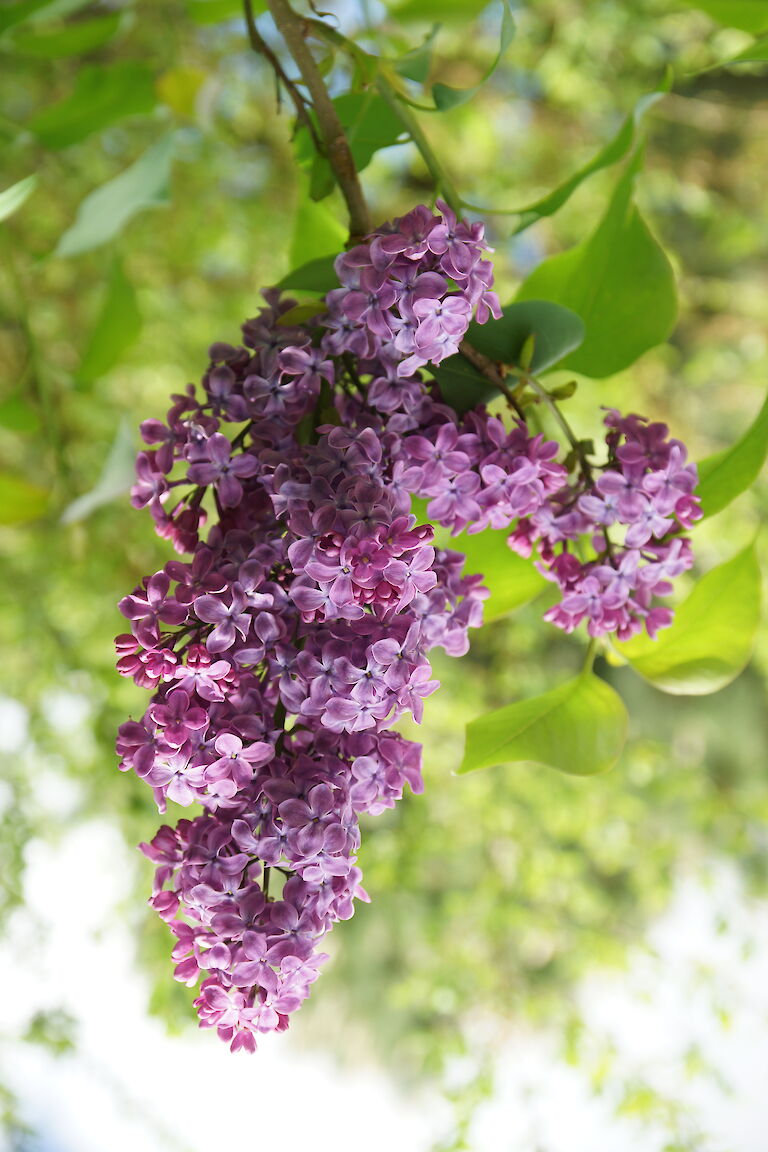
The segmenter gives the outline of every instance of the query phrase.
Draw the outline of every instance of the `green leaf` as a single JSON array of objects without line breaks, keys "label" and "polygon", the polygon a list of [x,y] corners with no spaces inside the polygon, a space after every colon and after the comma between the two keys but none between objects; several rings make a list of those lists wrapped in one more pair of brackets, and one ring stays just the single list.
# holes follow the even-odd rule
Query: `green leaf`
[{"label": "green leaf", "polygon": [[628,154],[636,140],[638,127],[645,113],[666,94],[670,86],[668,79],[661,89],[643,96],[637,103],[632,113],[626,118],[617,134],[586,164],[547,195],[534,202],[519,209],[520,217],[513,234],[520,233],[541,218],[550,216],[566,203],[579,186],[591,175],[618,162]]},{"label": "green leaf", "polygon": [[488,530],[472,535],[465,532],[438,545],[466,554],[466,573],[479,573],[483,575],[483,582],[491,595],[484,605],[483,622],[489,623],[501,618],[536,598],[549,584],[536,569],[532,562],[512,552],[507,543],[509,530]]},{"label": "green leaf", "polygon": [[290,264],[297,264],[303,260],[315,261],[319,258],[337,254],[342,249],[347,238],[346,231],[328,207],[309,198],[308,190],[304,190],[300,195],[299,203],[294,222],[294,229],[289,254]]},{"label": "green leaf", "polygon": [[457,22],[463,25],[476,17],[488,6],[489,0],[403,0],[403,2],[390,5],[393,17],[400,23],[413,22],[435,22],[448,23]]},{"label": "green leaf", "polygon": [[704,514],[708,516],[714,515],[730,504],[734,499],[749,488],[758,477],[768,454],[768,397],[752,425],[736,444],[701,461],[698,466],[699,482],[697,493],[701,498]]},{"label": "green leaf", "polygon": [[6,219],[18,210],[25,202],[34,190],[37,183],[37,176],[33,174],[14,184],[0,193],[0,221]]},{"label": "green leaf", "polygon": [[78,374],[79,381],[88,383],[106,374],[119,361],[126,350],[136,339],[141,329],[141,317],[134,287],[126,275],[120,259],[114,258],[99,313],[84,354]]},{"label": "green leaf", "polygon": [[14,48],[22,55],[37,58],[58,58],[86,54],[101,46],[114,37],[121,23],[121,13],[116,13],[88,20],[84,20],[63,26],[55,30],[27,31],[16,34],[13,41]]},{"label": "green leaf", "polygon": [[115,237],[136,214],[148,208],[168,204],[168,187],[175,142],[174,134],[170,133],[156,142],[132,165],[117,176],[92,192],[80,204],[75,222],[62,236],[55,251],[57,256],[71,256],[101,245]]},{"label": "green leaf", "polygon": [[517,299],[545,298],[572,309],[584,320],[586,334],[583,344],[564,360],[564,366],[593,377],[609,376],[629,366],[650,348],[664,341],[673,329],[678,312],[674,276],[669,260],[643,220],[632,199],[639,156],[636,156],[619,179],[606,212],[594,233],[584,242],[543,262],[522,285]]},{"label": "green leaf", "polygon": [[721,24],[756,34],[768,28],[768,7],[765,0],[684,0],[687,5],[702,11]]},{"label": "green leaf", "polygon": [[467,725],[465,753],[460,769],[461,773],[505,763],[521,763],[547,766],[572,775],[586,776],[609,770],[618,760],[625,742],[628,718],[623,701],[609,685],[588,671],[540,696],[514,703],[478,718]]},{"label": "green leaf", "polygon": [[48,505],[49,493],[44,489],[12,474],[0,473],[0,525],[6,526],[19,524],[37,520],[45,514]]},{"label": "green leaf", "polygon": [[276,286],[281,289],[292,289],[324,294],[333,289],[339,287],[339,281],[335,271],[335,256],[330,255],[309,261],[288,273]]},{"label": "green leaf", "polygon": [[361,171],[367,166],[376,151],[399,143],[404,132],[402,123],[390,106],[372,90],[361,93],[351,93],[335,98],[334,104],[346,133],[357,169]]},{"label": "green leaf", "polygon": [[726,63],[753,62],[764,62],[768,61],[768,36],[763,36],[755,41],[748,47],[731,59]]},{"label": "green leaf", "polygon": [[17,0],[17,2],[6,3],[0,10],[0,34],[17,24],[21,23],[38,10],[43,8],[53,0]]},{"label": "green leaf", "polygon": [[713,569],[702,577],[689,596],[677,609],[672,626],[660,632],[654,642],[644,634],[624,643],[617,643],[616,648],[629,662],[633,669],[659,689],[675,695],[703,695],[717,691],[732,681],[745,667],[750,657],[760,619],[761,578],[755,546],[751,545],[731,560]]},{"label": "green leaf", "polygon": [[[243,7],[242,0],[186,0],[186,12],[197,24],[208,25],[229,20],[241,20],[243,16]],[[258,14],[266,10],[266,0],[252,0],[253,14]]]},{"label": "green leaf", "polygon": [[155,107],[156,99],[152,70],[146,65],[135,61],[121,61],[105,66],[84,67],[78,74],[75,88],[71,95],[59,103],[40,112],[31,122],[30,129],[45,146],[54,149],[65,148],[84,139],[89,135],[126,116],[146,114]]},{"label": "green leaf", "polygon": [[435,41],[439,30],[439,25],[435,24],[421,45],[420,45],[391,62],[396,73],[419,84],[426,84],[431,68],[432,58]]},{"label": "green leaf", "polygon": [[[558,363],[579,346],[584,338],[584,324],[578,315],[569,309],[545,300],[528,300],[507,305],[500,320],[491,319],[484,326],[472,322],[465,338],[474,347],[495,362],[510,365],[519,364],[525,343],[534,337],[534,348],[530,369],[537,376]],[[460,352],[432,370],[446,402],[462,413],[498,394],[492,385]]]},{"label": "green leaf", "polygon": [[496,70],[512,40],[515,33],[515,25],[510,0],[502,0],[502,15],[499,50],[490,67],[477,85],[464,89],[458,89],[439,83],[432,85],[432,97],[438,110],[445,111],[469,101],[482,86],[489,80]]},{"label": "green leaf", "polygon": [[99,479],[92,490],[80,496],[65,509],[61,517],[61,524],[68,524],[83,520],[97,509],[124,495],[130,488],[135,478],[136,449],[133,435],[128,427],[127,423],[124,419],[119,422],[117,433]]}]

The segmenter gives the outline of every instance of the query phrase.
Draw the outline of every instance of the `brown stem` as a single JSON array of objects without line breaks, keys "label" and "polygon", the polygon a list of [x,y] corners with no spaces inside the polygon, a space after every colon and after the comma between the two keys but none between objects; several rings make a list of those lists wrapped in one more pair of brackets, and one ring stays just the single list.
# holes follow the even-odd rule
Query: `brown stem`
[{"label": "brown stem", "polygon": [[523,421],[525,418],[524,413],[495,363],[488,357],[473,346],[466,339],[459,344],[459,350],[464,357],[501,391],[510,406]]},{"label": "brown stem", "polygon": [[328,160],[333,170],[347,206],[350,225],[350,242],[357,243],[370,232],[369,214],[354,161],[346,135],[317,64],[306,42],[304,21],[291,7],[287,0],[267,0],[267,5],[275,23],[301,75],[303,82],[310,94]]},{"label": "brown stem", "polygon": [[[282,83],[293,102],[297,118],[309,131],[316,149],[320,151],[321,147],[315,126],[308,112],[304,99],[294,83],[284,70],[278,58],[261,35],[256,24],[251,0],[243,0],[244,10],[249,39],[252,49],[265,57],[273,70],[278,81]],[[279,84],[278,86],[278,102],[279,100]]]}]

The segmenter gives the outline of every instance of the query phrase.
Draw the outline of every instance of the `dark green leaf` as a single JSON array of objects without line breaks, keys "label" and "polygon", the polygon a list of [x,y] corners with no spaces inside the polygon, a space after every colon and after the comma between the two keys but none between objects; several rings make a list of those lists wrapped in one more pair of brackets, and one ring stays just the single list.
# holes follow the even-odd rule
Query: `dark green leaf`
[{"label": "dark green leaf", "polygon": [[[499,320],[490,319],[485,325],[471,324],[466,339],[474,347],[495,362],[510,365],[519,364],[524,345],[534,336],[531,371],[538,375],[555,365],[580,345],[584,337],[584,325],[579,316],[569,309],[545,300],[527,300],[506,305]],[[461,413],[498,394],[493,385],[460,354],[447,359],[433,371],[445,400]]]},{"label": "dark green leaf", "polygon": [[123,117],[148,113],[154,108],[156,101],[153,74],[148,65],[133,61],[121,61],[105,66],[93,66],[84,68],[79,72],[74,92],[63,101],[39,113],[31,122],[30,128],[44,145],[53,149],[64,148],[79,141]]},{"label": "dark green leaf", "polygon": [[688,5],[702,11],[721,24],[757,34],[768,28],[768,6],[764,0],[684,0]]},{"label": "dark green leaf", "polygon": [[702,695],[717,691],[732,681],[743,669],[749,660],[760,619],[761,577],[755,549],[753,544],[729,561],[711,570],[697,584],[688,598],[678,607],[672,626],[660,632],[654,642],[644,634],[624,643],[617,643],[616,648],[629,662],[633,669],[659,689],[675,695]]},{"label": "dark green leaf", "polygon": [[5,526],[29,522],[40,518],[45,513],[48,503],[49,493],[42,488],[12,474],[2,473],[0,477],[0,524]]},{"label": "dark green leaf", "polygon": [[136,340],[141,328],[141,317],[134,287],[126,275],[120,260],[116,258],[113,262],[101,307],[82,360],[78,374],[80,381],[88,383],[106,374],[121,358],[126,349]]},{"label": "dark green leaf", "polygon": [[0,193],[0,221],[6,219],[18,210],[25,202],[34,190],[37,183],[37,176],[33,174],[14,184]]},{"label": "dark green leaf", "polygon": [[522,763],[548,766],[569,774],[586,776],[609,770],[618,760],[626,739],[627,715],[623,701],[609,685],[588,671],[540,696],[517,702],[478,718],[467,725],[464,758],[459,771],[463,773],[477,769],[507,763]]},{"label": "dark green leaf", "polygon": [[88,195],[80,205],[75,222],[62,236],[55,252],[59,256],[71,256],[96,247],[114,238],[134,216],[146,208],[168,204],[168,187],[175,142],[172,133],[161,138],[127,169]]},{"label": "dark green leaf", "polygon": [[633,111],[625,120],[616,136],[585,165],[546,196],[518,210],[521,217],[514,229],[515,234],[525,230],[538,220],[553,214],[566,203],[577,188],[592,174],[612,165],[625,157],[635,143],[639,124],[646,111],[661,99],[669,89],[669,81],[662,89],[643,96],[637,103]]},{"label": "dark green leaf", "polygon": [[768,454],[768,397],[753,423],[741,439],[734,445],[700,462],[698,466],[700,482],[697,492],[701,499],[704,514],[708,516],[714,515],[732,502],[736,497],[749,488],[759,475]]},{"label": "dark green leaf", "polygon": [[328,256],[312,260],[291,271],[276,286],[281,289],[289,289],[325,293],[340,285],[334,268],[335,256]]},{"label": "dark green leaf", "polygon": [[674,275],[669,260],[641,217],[632,199],[638,160],[637,156],[620,177],[606,212],[592,236],[586,241],[543,262],[523,284],[518,299],[544,298],[573,309],[584,321],[586,334],[583,344],[566,358],[564,366],[594,377],[608,376],[629,366],[647,350],[666,339],[674,327],[677,311]]},{"label": "dark green leaf", "polygon": [[477,85],[464,89],[457,89],[441,83],[434,84],[432,88],[432,96],[437,109],[444,111],[465,103],[472,98],[482,85],[486,83],[496,70],[512,40],[515,33],[515,25],[510,0],[502,0],[502,17],[499,48],[496,56],[489,69]]},{"label": "dark green leaf", "polygon": [[121,13],[116,13],[89,20],[77,21],[54,30],[26,31],[15,36],[13,42],[14,49],[23,55],[38,58],[57,58],[75,55],[83,55],[103,45],[115,35],[121,22]]},{"label": "dark green leaf", "polygon": [[126,422],[122,420],[98,481],[92,490],[79,497],[66,508],[61,517],[61,523],[68,524],[83,520],[97,509],[111,502],[128,491],[134,481],[136,450],[133,436]]}]

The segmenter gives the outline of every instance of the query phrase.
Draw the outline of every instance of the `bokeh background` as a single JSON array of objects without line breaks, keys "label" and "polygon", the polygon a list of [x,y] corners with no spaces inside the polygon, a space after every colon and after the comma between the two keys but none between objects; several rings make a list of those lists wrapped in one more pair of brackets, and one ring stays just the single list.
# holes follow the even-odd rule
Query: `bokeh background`
[{"label": "bokeh background", "polygon": [[[428,702],[424,727],[426,793],[364,824],[361,860],[372,901],[332,934],[332,961],[287,1035],[266,1040],[256,1057],[230,1056],[211,1033],[197,1033],[189,991],[172,980],[167,930],[144,905],[151,869],[133,848],[159,824],[149,789],[116,771],[115,727],[144,708],[141,692],[114,674],[112,636],[123,629],[115,602],[169,556],[127,496],[139,420],[164,414],[167,396],[201,375],[212,340],[234,340],[266,287],[296,263],[338,249],[344,216],[337,200],[309,203],[294,156],[289,109],[277,107],[272,74],[249,49],[238,5],[230,0],[7,1],[0,8],[0,189],[35,174],[38,181],[23,207],[0,224],[0,889],[2,1001],[0,1016],[0,1146],[10,1150],[194,1152],[228,1138],[242,1147],[346,1147],[534,1152],[765,1152],[768,1055],[768,736],[765,633],[746,672],[715,697],[665,697],[623,668],[602,669],[630,705],[632,734],[616,770],[584,781],[526,767],[457,776],[464,723],[480,712],[554,685],[580,666],[580,647],[544,624],[536,601],[475,636],[469,656],[436,662],[442,690]],[[583,436],[596,431],[603,403],[665,419],[699,459],[736,439],[761,407],[768,373],[768,71],[765,64],[715,67],[750,43],[759,0],[731,0],[738,28],[716,19],[719,5],[668,0],[519,0],[515,42],[472,102],[421,124],[464,196],[479,206],[516,207],[547,191],[590,157],[671,65],[674,89],[650,111],[639,203],[678,273],[681,319],[671,341],[608,381],[581,380],[568,415]],[[391,53],[419,43],[439,19],[434,78],[462,87],[478,80],[497,49],[499,12],[475,0],[352,1],[332,6],[342,29],[368,46]],[[503,301],[543,256],[578,241],[596,224],[617,174],[614,168],[591,177],[556,216],[515,237],[510,216],[487,217]],[[61,242],[86,197],[149,150],[138,207],[106,242],[70,254]],[[379,151],[363,176],[376,217],[384,219],[431,195],[430,178],[410,144]],[[695,532],[703,568],[727,558],[756,535],[768,494],[764,481]]]}]

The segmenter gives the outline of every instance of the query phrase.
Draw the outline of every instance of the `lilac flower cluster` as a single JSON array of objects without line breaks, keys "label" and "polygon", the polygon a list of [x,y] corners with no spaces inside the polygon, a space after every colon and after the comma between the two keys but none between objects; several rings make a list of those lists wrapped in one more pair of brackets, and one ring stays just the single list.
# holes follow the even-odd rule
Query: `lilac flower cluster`
[{"label": "lilac flower cluster", "polygon": [[[143,717],[122,724],[116,741],[122,770],[132,770],[152,788],[158,806],[201,804],[203,814],[161,829],[144,851],[157,867],[152,905],[172,928],[177,979],[200,986],[199,1019],[237,1049],[253,1050],[258,1033],[283,1029],[317,977],[325,933],[366,897],[357,863],[360,815],[393,807],[407,785],[421,791],[421,748],[390,729],[406,713],[420,721],[424,698],[436,689],[427,653],[437,646],[460,656],[482,618],[482,576],[464,574],[464,555],[433,546],[433,526],[416,522],[411,496],[427,499],[430,519],[456,532],[512,527],[517,550],[539,548],[540,562],[562,585],[566,598],[550,618],[568,630],[587,614],[590,630],[626,632],[641,616],[650,629],[666,621],[650,601],[691,558],[687,543],[675,535],[695,517],[694,474],[680,445],[637,417],[609,416],[609,463],[596,483],[569,479],[555,443],[531,434],[520,419],[509,429],[482,406],[461,417],[443,403],[436,382],[422,369],[455,352],[473,316],[481,322],[498,313],[481,225],[458,222],[445,204],[436,215],[420,206],[336,260],[342,287],[329,292],[326,313],[301,326],[291,323],[295,302],[267,290],[265,307],[242,327],[242,345],[213,344],[201,387],[173,396],[166,421],[145,420],[132,502],[151,511],[158,533],[190,560],[172,559],[119,602],[131,632],[117,637],[118,670],[153,693]],[[620,523],[628,526],[626,539],[604,547],[596,559],[582,564],[569,549],[579,537]]]},{"label": "lilac flower cluster", "polygon": [[540,558],[536,567],[559,587],[563,598],[545,613],[545,619],[570,633],[584,620],[590,637],[615,633],[623,641],[645,628],[650,637],[672,622],[672,610],[656,601],[673,590],[670,581],[691,567],[694,562],[689,538],[680,535],[702,516],[698,499],[693,494],[698,478],[695,464],[686,463],[686,449],[679,440],[669,438],[667,426],[633,414],[625,417],[613,409],[606,414],[608,460],[595,480],[591,466],[582,464],[575,480],[553,492],[539,510],[520,519],[508,542],[520,555],[529,556],[535,546]]},{"label": "lilac flower cluster", "polygon": [[502,314],[497,297],[492,290],[493,274],[491,262],[485,258],[484,225],[461,222],[443,201],[437,200],[438,217],[421,205],[337,258],[336,270],[343,287],[329,292],[326,349],[337,355],[345,351],[365,361],[375,359],[383,362],[384,376],[372,386],[369,399],[374,403],[400,378],[407,377],[428,363],[437,364],[457,351],[474,313],[479,323]]}]

